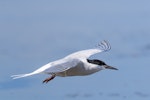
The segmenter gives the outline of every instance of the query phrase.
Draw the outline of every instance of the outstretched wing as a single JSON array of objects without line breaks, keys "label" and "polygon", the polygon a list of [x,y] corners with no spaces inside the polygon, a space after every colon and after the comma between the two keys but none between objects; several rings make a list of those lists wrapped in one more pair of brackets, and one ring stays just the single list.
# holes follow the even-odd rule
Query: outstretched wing
[{"label": "outstretched wing", "polygon": [[76,66],[80,61],[81,60],[75,59],[62,59],[52,62],[49,63],[34,71],[34,73],[44,73],[49,74],[61,72],[65,71]]},{"label": "outstretched wing", "polygon": [[52,62],[49,63],[45,65],[34,71],[30,73],[24,74],[14,75],[10,76],[14,78],[12,79],[16,79],[24,77],[31,76],[37,74],[44,73],[49,74],[61,72],[65,71],[71,68],[76,66],[80,61],[81,60],[75,59],[62,59]]},{"label": "outstretched wing", "polygon": [[66,58],[88,58],[93,55],[97,53],[100,53],[101,52],[110,50],[111,48],[110,44],[106,41],[105,40],[101,42],[100,42],[97,47],[98,48],[92,49],[84,50],[76,52],[67,56]]}]

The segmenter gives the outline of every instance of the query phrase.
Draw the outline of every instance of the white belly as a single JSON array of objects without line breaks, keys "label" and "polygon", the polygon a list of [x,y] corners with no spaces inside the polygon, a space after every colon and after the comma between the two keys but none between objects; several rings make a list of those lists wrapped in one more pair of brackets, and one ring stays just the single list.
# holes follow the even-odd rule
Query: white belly
[{"label": "white belly", "polygon": [[82,76],[92,74],[99,71],[100,70],[102,70],[96,65],[91,64],[93,65],[89,64],[90,65],[84,65],[84,63],[80,63],[75,67],[71,68],[63,72],[57,73],[55,74],[58,76],[63,76],[61,77],[70,76]]}]

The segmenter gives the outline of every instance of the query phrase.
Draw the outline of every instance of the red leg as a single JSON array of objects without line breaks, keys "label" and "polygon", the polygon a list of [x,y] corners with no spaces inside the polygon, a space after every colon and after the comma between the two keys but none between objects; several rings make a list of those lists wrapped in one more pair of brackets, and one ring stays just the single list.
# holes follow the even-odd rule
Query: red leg
[{"label": "red leg", "polygon": [[46,78],[43,82],[43,83],[47,83],[51,80],[55,78],[56,75],[54,74],[52,74],[52,76],[48,78]]}]

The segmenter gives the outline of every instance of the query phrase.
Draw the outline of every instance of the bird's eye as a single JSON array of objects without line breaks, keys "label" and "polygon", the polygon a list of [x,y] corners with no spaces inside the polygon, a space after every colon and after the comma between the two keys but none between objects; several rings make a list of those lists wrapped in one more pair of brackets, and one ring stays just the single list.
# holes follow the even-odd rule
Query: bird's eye
[{"label": "bird's eye", "polygon": [[104,62],[100,60],[96,60],[98,59],[91,60],[87,59],[88,62],[93,64],[102,65],[106,65],[105,62]]}]

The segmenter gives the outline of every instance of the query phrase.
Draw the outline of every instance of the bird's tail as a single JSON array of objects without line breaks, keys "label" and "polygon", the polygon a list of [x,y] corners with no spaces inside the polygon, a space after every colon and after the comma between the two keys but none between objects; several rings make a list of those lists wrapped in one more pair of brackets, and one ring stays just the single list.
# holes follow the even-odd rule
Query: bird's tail
[{"label": "bird's tail", "polygon": [[31,72],[33,73],[24,74],[14,75],[10,76],[14,79],[22,78],[25,77],[37,74],[39,73],[37,73]]}]

